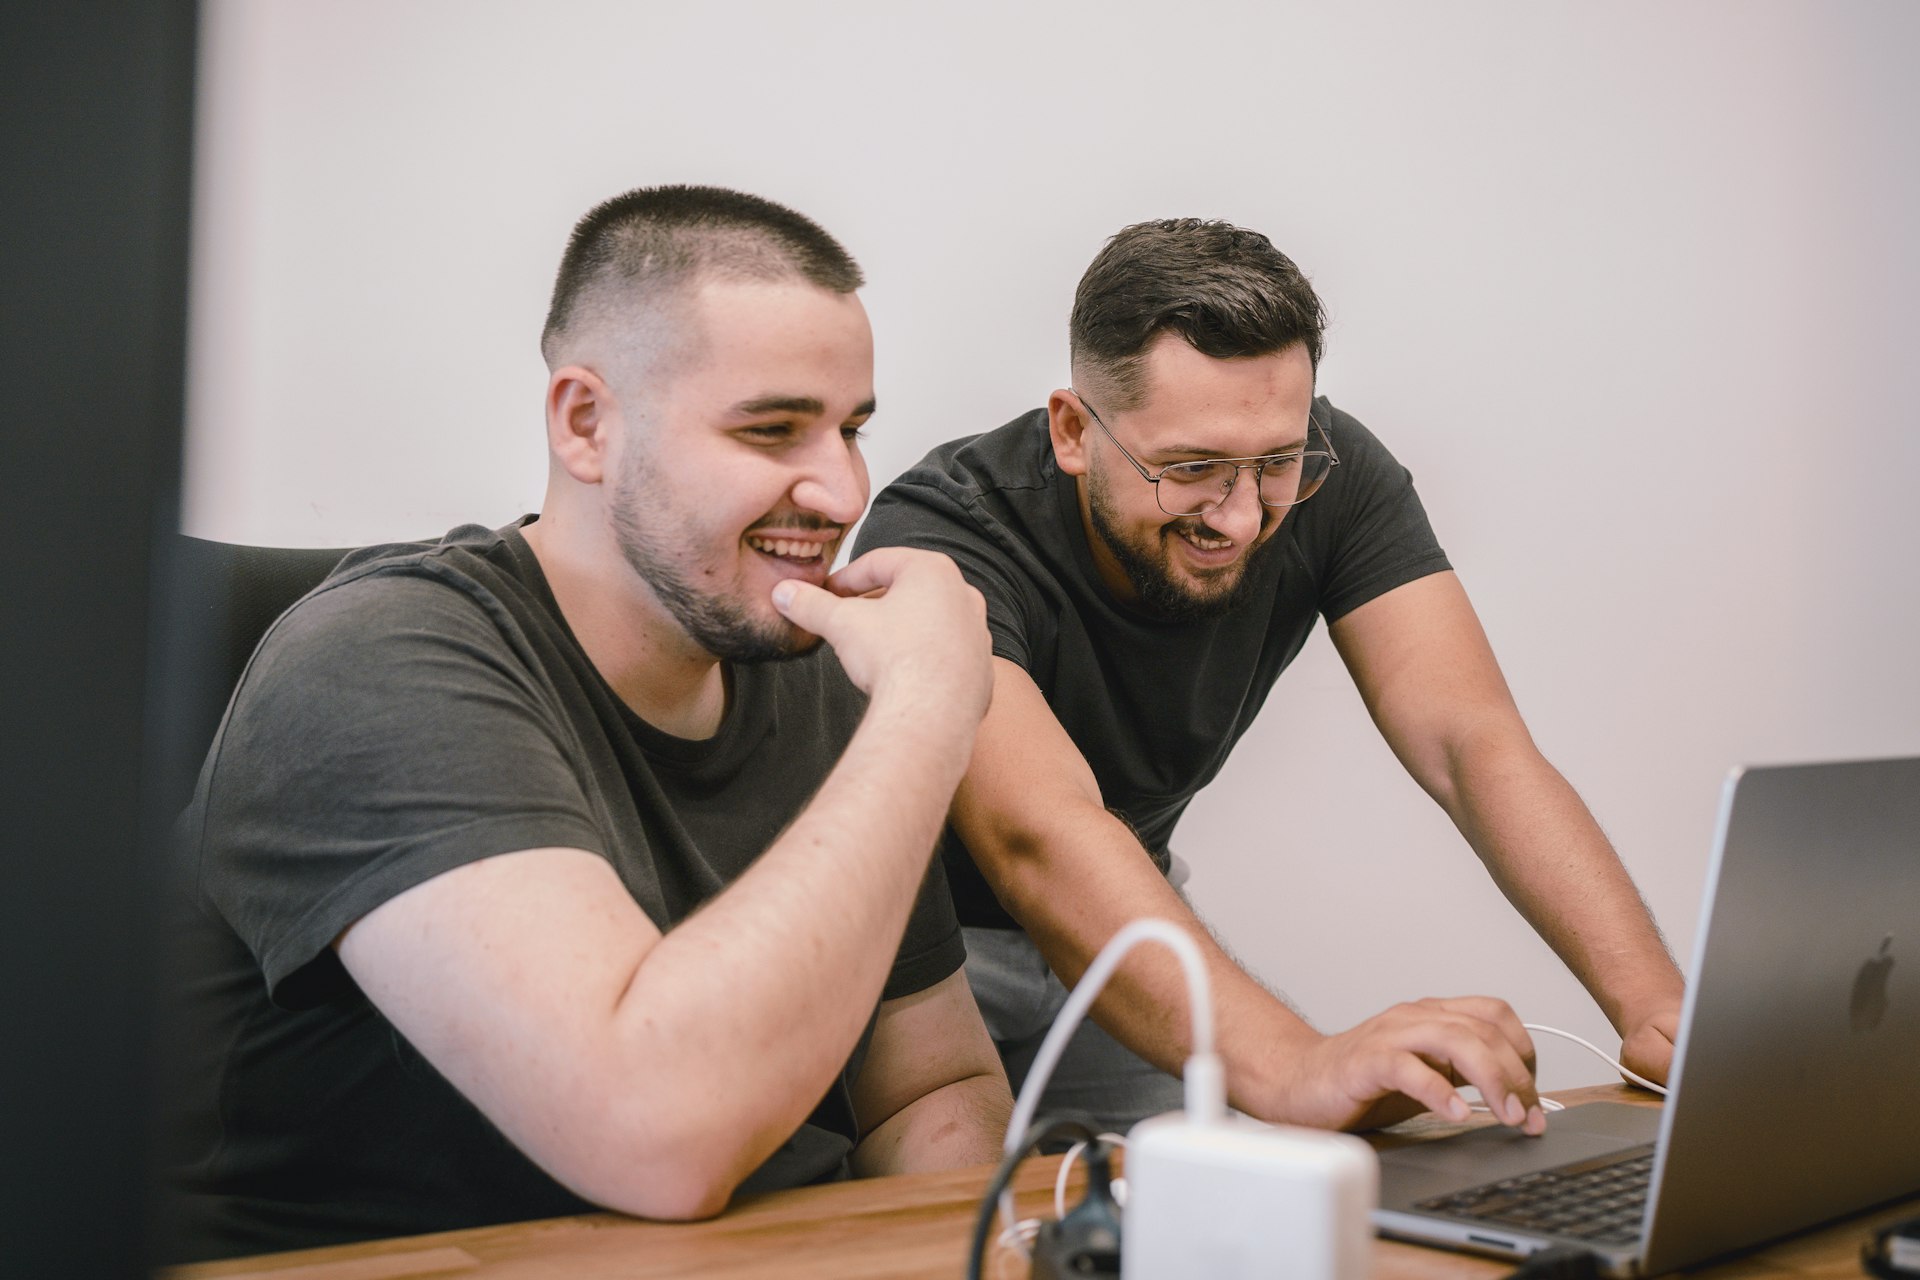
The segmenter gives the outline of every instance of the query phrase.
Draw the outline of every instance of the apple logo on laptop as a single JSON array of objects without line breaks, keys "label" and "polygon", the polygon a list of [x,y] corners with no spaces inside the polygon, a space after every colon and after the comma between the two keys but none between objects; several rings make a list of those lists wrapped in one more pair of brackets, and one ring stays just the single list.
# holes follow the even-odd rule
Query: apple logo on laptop
[{"label": "apple logo on laptop", "polygon": [[1890,951],[1894,936],[1888,934],[1882,941],[1877,955],[1863,962],[1853,984],[1851,1004],[1851,1022],[1855,1032],[1870,1031],[1877,1027],[1886,1013],[1889,978],[1895,961]]}]

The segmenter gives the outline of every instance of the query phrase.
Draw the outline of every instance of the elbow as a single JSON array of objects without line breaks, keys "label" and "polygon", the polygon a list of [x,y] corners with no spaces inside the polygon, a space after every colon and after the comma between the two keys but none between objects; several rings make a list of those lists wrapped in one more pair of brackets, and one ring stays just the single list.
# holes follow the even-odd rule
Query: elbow
[{"label": "elbow", "polygon": [[1093,856],[1101,857],[1117,844],[1133,849],[1144,865],[1151,859],[1130,827],[1119,816],[1105,809],[1061,809],[1059,815],[1066,820],[1056,825],[1006,820],[961,836],[980,871],[1008,912],[1028,930],[1059,913],[1062,877],[1088,865],[1089,856],[1083,848],[1091,832],[1100,836]]},{"label": "elbow", "polygon": [[1052,878],[1049,865],[1049,843],[1041,833],[1025,828],[1000,828],[978,844],[968,842],[968,848],[982,874],[1002,902],[1017,919],[1023,920],[1048,902]]},{"label": "elbow", "polygon": [[1537,774],[1546,763],[1518,717],[1488,717],[1460,728],[1431,752],[1408,760],[1408,768],[1431,798],[1459,825],[1470,821],[1470,806],[1484,794]]},{"label": "elbow", "polygon": [[743,1175],[710,1159],[638,1158],[623,1168],[605,1170],[604,1176],[582,1178],[572,1189],[598,1205],[629,1215],[650,1220],[683,1222],[710,1219],[725,1210]]},{"label": "elbow", "polygon": [[607,1207],[638,1217],[658,1221],[689,1222],[714,1218],[727,1207],[737,1183],[737,1179],[703,1176],[693,1169],[662,1170],[658,1176],[646,1178],[618,1203],[608,1203]]},{"label": "elbow", "polygon": [[722,1118],[707,1124],[684,1120],[665,1120],[659,1107],[643,1108],[624,1101],[600,1110],[551,1161],[543,1161],[547,1171],[581,1197],[606,1208],[641,1218],[664,1221],[693,1221],[715,1217],[727,1207],[734,1191],[756,1164],[752,1143],[745,1134],[731,1133]]},{"label": "elbow", "polygon": [[1018,805],[989,803],[963,786],[949,814],[952,827],[989,880],[1036,878],[1045,872],[1050,856],[1066,836],[1077,827],[1110,815],[1096,801],[1082,796],[1049,796],[1045,801]]}]

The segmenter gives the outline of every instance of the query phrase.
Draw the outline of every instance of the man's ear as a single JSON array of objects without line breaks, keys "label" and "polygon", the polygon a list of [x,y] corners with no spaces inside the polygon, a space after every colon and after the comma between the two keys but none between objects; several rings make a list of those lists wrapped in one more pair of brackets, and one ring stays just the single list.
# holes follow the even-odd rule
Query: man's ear
[{"label": "man's ear", "polygon": [[1064,474],[1083,475],[1089,470],[1085,435],[1091,424],[1077,396],[1068,390],[1058,389],[1051,393],[1048,402],[1049,432],[1057,464]]},{"label": "man's ear", "polygon": [[618,416],[618,403],[604,379],[584,365],[566,365],[552,372],[546,396],[546,414],[549,448],[557,464],[580,484],[597,484],[603,479],[612,426]]}]

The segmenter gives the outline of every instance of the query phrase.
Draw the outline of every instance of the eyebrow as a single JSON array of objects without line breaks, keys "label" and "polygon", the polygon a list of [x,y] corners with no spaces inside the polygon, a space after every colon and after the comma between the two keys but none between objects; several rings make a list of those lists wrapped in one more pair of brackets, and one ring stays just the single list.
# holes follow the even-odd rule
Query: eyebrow
[{"label": "eyebrow", "polygon": [[1197,446],[1175,445],[1152,451],[1148,456],[1165,459],[1170,455],[1188,455],[1171,459],[1176,462],[1215,460],[1245,460],[1249,458],[1266,458],[1304,451],[1308,447],[1309,437],[1305,434],[1299,439],[1270,452],[1229,459],[1216,450]]},{"label": "eyebrow", "polygon": [[[825,414],[825,405],[820,399],[808,396],[769,395],[740,402],[731,407],[730,413],[736,416],[748,417],[772,413],[787,413],[817,417]],[[876,399],[870,398],[854,408],[849,417],[870,416],[876,409]]]}]

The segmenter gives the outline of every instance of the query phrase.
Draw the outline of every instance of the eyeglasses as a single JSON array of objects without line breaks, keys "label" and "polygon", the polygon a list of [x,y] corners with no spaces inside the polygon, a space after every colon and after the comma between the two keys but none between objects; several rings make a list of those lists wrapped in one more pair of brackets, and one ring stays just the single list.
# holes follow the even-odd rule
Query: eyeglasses
[{"label": "eyeglasses", "polygon": [[1303,502],[1314,494],[1339,462],[1324,424],[1310,417],[1310,432],[1318,429],[1324,449],[1305,449],[1255,457],[1210,459],[1170,464],[1153,474],[1121,444],[1094,409],[1076,390],[1072,392],[1096,423],[1143,479],[1154,484],[1159,507],[1170,516],[1191,516],[1214,510],[1226,500],[1242,469],[1254,470],[1260,503],[1280,509]]}]

